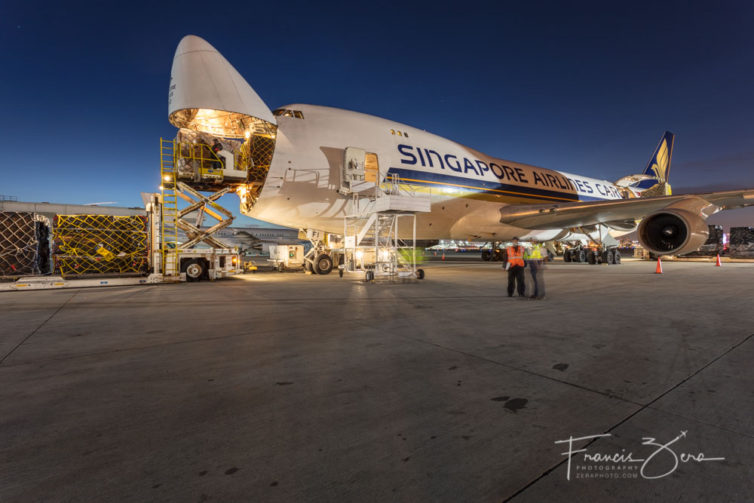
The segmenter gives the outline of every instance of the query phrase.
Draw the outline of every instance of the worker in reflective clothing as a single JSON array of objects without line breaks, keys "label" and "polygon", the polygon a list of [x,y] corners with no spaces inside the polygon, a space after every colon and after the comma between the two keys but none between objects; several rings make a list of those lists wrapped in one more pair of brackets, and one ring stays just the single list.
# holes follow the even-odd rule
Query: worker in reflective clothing
[{"label": "worker in reflective clothing", "polygon": [[542,244],[532,240],[532,247],[526,250],[524,254],[525,261],[529,268],[533,284],[533,293],[530,298],[539,300],[545,297],[545,290],[543,278],[543,270],[544,260],[547,253]]},{"label": "worker in reflective clothing", "polygon": [[507,261],[505,267],[508,272],[508,287],[507,289],[509,298],[513,296],[514,289],[516,289],[520,297],[525,297],[525,284],[524,269],[525,265],[523,256],[524,250],[519,244],[518,238],[514,237],[512,241],[512,246],[507,247]]}]

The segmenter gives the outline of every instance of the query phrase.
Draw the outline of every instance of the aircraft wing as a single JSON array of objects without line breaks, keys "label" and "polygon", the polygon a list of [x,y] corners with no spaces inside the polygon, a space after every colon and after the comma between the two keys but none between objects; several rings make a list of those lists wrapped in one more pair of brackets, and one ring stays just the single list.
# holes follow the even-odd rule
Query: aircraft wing
[{"label": "aircraft wing", "polygon": [[671,207],[693,211],[707,217],[719,211],[754,206],[754,189],[747,189],[697,194],[689,194],[603,201],[562,203],[534,205],[508,205],[500,209],[501,223],[528,229],[553,229],[586,226],[598,224],[626,225],[651,214]]}]

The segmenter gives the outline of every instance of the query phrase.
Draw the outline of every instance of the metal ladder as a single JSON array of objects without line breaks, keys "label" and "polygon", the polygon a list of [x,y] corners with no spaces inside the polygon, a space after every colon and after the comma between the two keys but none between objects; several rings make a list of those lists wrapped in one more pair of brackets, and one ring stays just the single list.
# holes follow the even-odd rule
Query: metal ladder
[{"label": "metal ladder", "polygon": [[173,141],[160,139],[160,155],[161,193],[162,203],[160,227],[161,233],[162,271],[163,276],[172,277],[180,277],[180,271],[178,260],[179,247],[178,236],[178,208],[176,188],[177,180],[174,161],[175,150]]}]

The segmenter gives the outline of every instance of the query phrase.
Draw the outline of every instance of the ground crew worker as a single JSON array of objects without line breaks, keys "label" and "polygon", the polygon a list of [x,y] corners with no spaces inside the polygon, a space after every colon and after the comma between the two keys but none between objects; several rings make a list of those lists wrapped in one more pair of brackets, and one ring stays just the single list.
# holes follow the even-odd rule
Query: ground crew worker
[{"label": "ground crew worker", "polygon": [[518,238],[514,237],[512,241],[512,246],[507,247],[507,258],[506,269],[508,272],[508,287],[507,289],[509,298],[513,296],[514,289],[517,289],[519,297],[525,297],[525,284],[524,269],[523,248],[519,244]]},{"label": "ground crew worker", "polygon": [[532,240],[532,247],[524,252],[524,257],[529,268],[533,284],[533,293],[529,298],[540,300],[545,297],[545,291],[544,282],[542,276],[544,260],[546,252],[542,244]]},{"label": "ground crew worker", "polygon": [[219,155],[219,152],[223,150],[223,146],[216,138],[211,149],[215,155],[216,159],[211,161],[212,165],[213,165],[214,169],[223,169],[224,165],[224,161],[223,157]]}]

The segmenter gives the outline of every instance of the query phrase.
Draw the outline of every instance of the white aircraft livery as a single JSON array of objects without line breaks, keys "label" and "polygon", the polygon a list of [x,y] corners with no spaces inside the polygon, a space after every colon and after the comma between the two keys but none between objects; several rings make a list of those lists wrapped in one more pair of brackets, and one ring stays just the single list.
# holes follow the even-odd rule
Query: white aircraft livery
[{"label": "white aircraft livery", "polygon": [[292,104],[271,111],[246,81],[216,49],[198,36],[185,36],[179,44],[173,62],[169,94],[169,121],[179,129],[177,143],[201,144],[215,152],[215,169],[178,162],[178,168],[205,190],[213,190],[213,184],[234,184],[241,201],[241,212],[251,217],[287,227],[343,234],[345,216],[352,212],[355,197],[373,205],[380,194],[398,187],[429,200],[429,211],[417,213],[417,237],[422,240],[453,239],[500,242],[512,239],[564,240],[587,236],[627,233],[637,229],[642,246],[657,254],[678,254],[695,250],[708,238],[706,218],[717,211],[754,205],[754,189],[672,196],[668,180],[675,135],[665,131],[644,172],[612,182],[538,167],[493,157],[417,128],[362,113],[321,106]]}]

